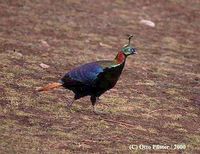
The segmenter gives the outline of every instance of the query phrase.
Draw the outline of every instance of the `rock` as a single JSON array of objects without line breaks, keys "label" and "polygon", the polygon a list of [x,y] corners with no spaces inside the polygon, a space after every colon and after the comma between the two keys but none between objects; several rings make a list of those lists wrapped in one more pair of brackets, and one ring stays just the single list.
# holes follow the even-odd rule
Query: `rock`
[{"label": "rock", "polygon": [[51,46],[46,42],[48,41],[42,40],[40,40],[42,46],[48,48]]},{"label": "rock", "polygon": [[42,63],[41,62],[40,67],[45,68],[45,69],[51,67],[49,65]]},{"label": "rock", "polygon": [[19,52],[15,52],[16,56],[21,57],[23,57],[23,54]]},{"label": "rock", "polygon": [[100,46],[108,48],[112,48],[112,46],[105,44],[101,42],[100,43],[99,42]]},{"label": "rock", "polygon": [[155,27],[155,23],[149,20],[145,20],[143,19],[139,21],[141,22],[139,23],[146,25],[150,27]]}]

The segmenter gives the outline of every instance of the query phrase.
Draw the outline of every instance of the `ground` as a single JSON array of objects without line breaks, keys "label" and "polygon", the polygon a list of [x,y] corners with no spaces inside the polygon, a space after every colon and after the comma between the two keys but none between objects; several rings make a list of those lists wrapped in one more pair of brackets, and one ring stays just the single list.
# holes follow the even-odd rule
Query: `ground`
[{"label": "ground", "polygon": [[[200,55],[199,50],[200,42],[200,2],[196,0],[142,0],[138,1],[130,0],[103,0],[99,1],[79,0],[60,0],[56,1],[50,0],[1,0],[0,5],[0,94],[0,153],[123,153],[200,153]],[[103,110],[106,114],[98,115],[93,114],[91,104],[88,97],[76,101],[70,111],[66,106],[73,96],[72,92],[62,89],[44,93],[35,92],[36,88],[59,79],[72,68],[81,64],[92,61],[113,58],[123,45],[127,43],[126,34],[134,34],[132,44],[137,48],[138,54],[128,57],[125,68],[115,88],[107,92],[100,98],[100,102],[97,106],[98,110]],[[156,144],[167,145],[181,144],[186,145],[186,149],[170,150],[130,150],[129,145],[142,145],[152,146]],[[155,23],[155,27],[151,27],[140,22],[142,19],[149,20]],[[40,67],[41,63],[47,64],[50,68]]]}]

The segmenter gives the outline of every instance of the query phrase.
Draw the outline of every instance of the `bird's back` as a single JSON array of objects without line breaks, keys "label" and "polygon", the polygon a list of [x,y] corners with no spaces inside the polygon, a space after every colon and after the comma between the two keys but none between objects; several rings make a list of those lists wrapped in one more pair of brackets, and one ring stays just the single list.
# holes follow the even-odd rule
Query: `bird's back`
[{"label": "bird's back", "polygon": [[124,62],[123,64],[118,64],[117,65],[115,61],[106,60],[102,60],[104,61],[98,61],[85,64],[75,68],[67,73],[65,75],[61,80],[61,81],[66,88],[71,90],[75,92],[75,93],[79,93],[79,95],[83,96],[95,94],[96,95],[100,95],[114,86],[119,78],[120,75],[124,66]]},{"label": "bird's back", "polygon": [[78,67],[77,67],[73,69],[67,73],[65,75],[61,80],[63,83],[68,84],[72,87],[75,82],[79,82],[86,85],[92,85],[94,81],[97,77],[99,73],[103,72],[103,68],[96,62],[90,62],[92,63],[87,63]]}]

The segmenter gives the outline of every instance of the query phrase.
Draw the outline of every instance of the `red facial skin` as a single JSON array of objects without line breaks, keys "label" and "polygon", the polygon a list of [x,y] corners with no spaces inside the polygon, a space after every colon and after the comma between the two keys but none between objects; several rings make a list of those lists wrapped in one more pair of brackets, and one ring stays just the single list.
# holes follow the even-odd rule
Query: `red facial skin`
[{"label": "red facial skin", "polygon": [[118,54],[115,59],[116,59],[117,63],[119,64],[123,63],[126,57],[125,56],[123,52],[121,51],[119,52],[118,53]]}]

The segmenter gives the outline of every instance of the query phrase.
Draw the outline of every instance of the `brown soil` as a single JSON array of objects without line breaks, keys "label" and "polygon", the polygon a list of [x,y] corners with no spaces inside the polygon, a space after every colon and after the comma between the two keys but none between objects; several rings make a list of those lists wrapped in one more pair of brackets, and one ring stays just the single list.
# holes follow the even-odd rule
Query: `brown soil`
[{"label": "brown soil", "polygon": [[[60,0],[56,1],[50,0],[5,0],[0,2],[0,95],[0,153],[183,153],[200,153],[200,55],[199,50],[200,42],[200,2],[196,0],[142,0],[138,1],[108,0],[95,1],[83,0]],[[62,90],[55,90],[49,93],[36,93],[35,88],[51,82],[57,81],[63,74],[72,68],[83,63],[103,59],[112,59],[123,45],[127,43],[125,34],[134,34],[133,44],[138,49],[138,54],[128,58],[125,69],[116,87],[103,95],[97,107],[107,114],[97,115],[93,114],[90,101],[87,97],[76,102],[70,111],[65,104],[74,96],[70,91]],[[156,144],[163,145],[185,144],[187,149],[171,150],[130,150],[128,147],[133,144],[138,145],[142,144],[152,146]],[[140,23],[141,18],[155,22],[155,28]],[[40,68],[41,63],[47,64],[50,68]]]}]

